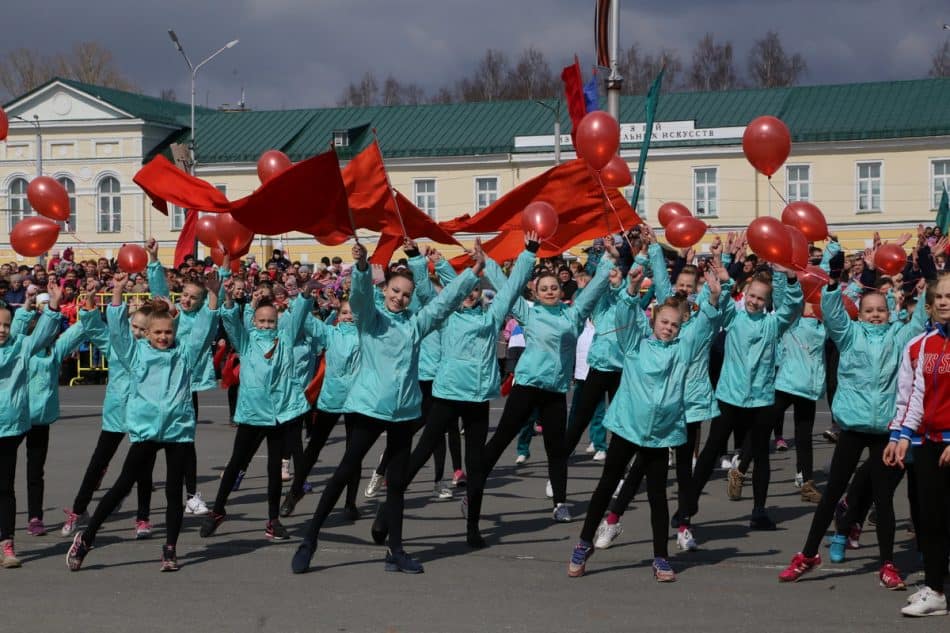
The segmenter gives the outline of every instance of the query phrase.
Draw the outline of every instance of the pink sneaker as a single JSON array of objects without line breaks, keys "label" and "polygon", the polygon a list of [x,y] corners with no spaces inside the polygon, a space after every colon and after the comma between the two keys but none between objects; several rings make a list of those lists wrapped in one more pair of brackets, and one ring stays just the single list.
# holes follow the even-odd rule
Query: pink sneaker
[{"label": "pink sneaker", "polygon": [[897,567],[893,563],[888,561],[881,568],[879,574],[880,582],[881,586],[891,590],[905,590],[906,586]]},{"label": "pink sneaker", "polygon": [[0,543],[0,565],[4,568],[17,568],[21,566],[21,562],[17,557],[15,552],[13,539],[6,539]]},{"label": "pink sneaker", "polygon": [[47,531],[41,518],[35,517],[29,520],[27,530],[27,534],[31,536],[43,536],[47,534]]},{"label": "pink sneaker", "polygon": [[152,531],[152,526],[148,520],[135,520],[135,531],[136,539],[145,539],[150,538]]},{"label": "pink sneaker", "polygon": [[460,469],[454,471],[452,482],[455,487],[465,487],[467,484],[467,479],[466,475],[464,471]]}]

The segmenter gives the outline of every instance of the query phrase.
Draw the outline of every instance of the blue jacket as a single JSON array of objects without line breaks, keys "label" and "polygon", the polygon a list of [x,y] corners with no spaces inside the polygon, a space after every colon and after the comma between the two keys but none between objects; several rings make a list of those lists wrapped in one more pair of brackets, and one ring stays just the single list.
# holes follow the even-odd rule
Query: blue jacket
[{"label": "blue jacket", "polygon": [[129,372],[113,351],[107,326],[101,317],[100,311],[96,309],[91,311],[80,310],[78,319],[82,322],[87,338],[108,358],[108,381],[105,391],[105,396],[102,408],[102,431],[125,434],[128,430],[126,424],[126,409],[131,390],[131,381]]},{"label": "blue jacket", "polygon": [[775,389],[811,400],[816,401],[824,395],[826,382],[825,359],[825,343],[827,336],[826,329],[821,322],[813,318],[799,317],[783,336],[778,349]]},{"label": "blue jacket", "polygon": [[385,421],[394,422],[416,420],[421,416],[421,392],[418,382],[419,349],[422,338],[442,323],[475,285],[477,278],[469,269],[444,288],[442,292],[417,314],[408,309],[397,314],[375,303],[370,270],[361,271],[353,267],[350,302],[360,337],[360,371],[353,383],[347,397],[345,411],[358,413]]},{"label": "blue jacket", "polygon": [[[433,381],[439,368],[443,348],[441,338],[441,329],[436,329],[423,338],[420,349],[419,368],[419,381]],[[420,255],[408,259],[410,269],[416,282],[413,297],[410,309],[417,312],[435,297],[436,293],[430,281],[428,273],[428,260]],[[435,269],[443,286],[447,285],[457,276],[454,270],[446,260],[442,259],[436,264]]]},{"label": "blue jacket", "polygon": [[[59,385],[60,370],[65,359],[73,353],[86,338],[82,322],[77,322],[61,333],[52,345],[39,351],[30,358],[29,366],[30,370],[29,390],[30,406],[30,422],[32,426],[50,425],[58,419],[60,414]],[[17,311],[17,318],[25,319],[27,324],[36,313],[22,309]]]},{"label": "blue jacket", "polygon": [[587,320],[609,284],[609,272],[615,266],[608,257],[599,261],[595,276],[570,307],[563,304],[548,306],[537,303],[531,307],[525,299],[517,298],[511,312],[525,328],[526,345],[515,372],[514,384],[533,387],[559,393],[567,393],[572,379],[577,339]]},{"label": "blue jacket", "polygon": [[0,409],[0,437],[20,436],[31,429],[30,384],[30,360],[32,356],[43,351],[51,345],[62,324],[62,316],[58,311],[44,310],[41,314],[32,334],[14,333],[11,326],[10,336],[0,348],[0,397],[5,404]]},{"label": "blue jacket", "polygon": [[359,333],[355,323],[344,322],[332,327],[327,327],[325,331],[326,339],[326,363],[323,383],[316,405],[319,410],[331,413],[343,413],[348,393],[352,384],[360,370],[360,358]]}]

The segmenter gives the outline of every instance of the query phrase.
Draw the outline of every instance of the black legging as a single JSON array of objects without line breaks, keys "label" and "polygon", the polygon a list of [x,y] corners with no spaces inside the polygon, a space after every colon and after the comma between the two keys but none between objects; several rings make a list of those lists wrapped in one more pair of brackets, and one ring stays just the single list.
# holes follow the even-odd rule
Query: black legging
[{"label": "black legging", "polygon": [[50,425],[38,425],[32,427],[26,436],[27,476],[28,519],[43,518],[44,476],[44,469],[48,451]]},{"label": "black legging", "polygon": [[282,459],[292,459],[295,471],[302,466],[303,449],[302,438],[303,421],[305,416],[301,416],[285,424],[285,433],[281,456]]},{"label": "black legging", "polygon": [[[432,387],[433,381],[420,381],[419,385],[422,392],[421,417],[412,423],[412,435],[414,436],[425,424],[432,401]],[[434,465],[434,482],[442,481],[444,474],[446,451],[446,447],[444,439],[435,449],[433,453]],[[375,471],[378,476],[384,476],[391,458],[388,442]],[[455,462],[453,456],[453,466],[457,466]]]},{"label": "black legging", "polygon": [[648,498],[651,512],[651,522],[653,541],[654,557],[666,558],[668,554],[668,529],[669,513],[666,494],[669,448],[649,448],[636,445],[613,433],[609,443],[603,472],[590,501],[580,538],[585,541],[592,542],[598,526],[611,500],[612,495],[630,461],[635,455],[640,462],[647,481]]},{"label": "black legging", "polygon": [[775,414],[774,432],[776,437],[784,437],[783,432],[785,411],[793,405],[794,432],[797,466],[797,471],[802,473],[804,481],[813,480],[813,448],[812,439],[816,410],[816,401],[782,391],[776,389],[775,394],[774,416]]},{"label": "black legging", "polygon": [[[511,391],[494,434],[485,446],[484,455],[483,480],[487,479],[502,454],[522,428],[533,410],[537,406],[543,425],[543,438],[548,461],[548,471],[553,491],[554,504],[566,502],[567,458],[564,449],[564,439],[566,420],[566,394],[544,390],[536,387],[515,385]],[[472,524],[472,509],[470,505],[469,512],[469,520]],[[485,481],[476,484],[484,488]],[[473,520],[477,524],[478,516]]]},{"label": "black legging", "polygon": [[[410,457],[409,473],[407,483],[411,482],[429,459],[438,445],[443,442],[447,428],[453,427],[458,428],[458,419],[461,418],[465,431],[465,456],[469,482],[467,493],[469,505],[468,524],[477,528],[483,494],[484,476],[481,470],[483,461],[482,454],[488,430],[490,402],[475,402],[451,400],[434,397],[429,412],[428,418],[421,435]],[[386,511],[386,502],[378,507],[378,515],[383,516]]]},{"label": "black legging", "polygon": [[621,371],[606,372],[590,368],[579,394],[575,394],[574,398],[579,398],[576,406],[572,423],[568,426],[565,437],[565,455],[571,455],[576,448],[583,434],[588,427],[598,407],[603,402],[605,394],[612,402],[620,383]]},{"label": "black legging", "polygon": [[180,532],[184,510],[183,505],[182,491],[184,475],[188,454],[193,451],[193,443],[165,443],[149,441],[131,443],[119,477],[115,483],[99,502],[83,533],[83,541],[88,546],[93,545],[98,530],[106,519],[129,493],[133,485],[141,479],[143,470],[153,467],[157,451],[164,450],[166,462],[166,544],[175,545]]},{"label": "black legging", "polygon": [[[676,471],[678,494],[678,504],[682,507],[688,506],[693,497],[693,469],[692,460],[701,429],[701,423],[687,423],[687,443],[675,448]],[[621,517],[638,491],[645,472],[640,453],[634,459],[633,463],[616,498],[611,500],[609,510]],[[689,516],[680,517],[680,524],[688,526],[690,521]]]},{"label": "black legging", "polygon": [[950,487],[950,468],[939,466],[939,459],[947,444],[926,441],[922,444],[912,448],[916,475],[917,498],[919,502],[919,518],[916,525],[918,540],[924,557],[925,585],[942,594],[948,557],[948,518]]},{"label": "black legging", "polygon": [[299,418],[283,424],[276,424],[272,426],[259,426],[247,424],[238,424],[233,446],[232,454],[222,476],[212,510],[217,514],[224,515],[227,501],[239,472],[248,462],[266,438],[267,444],[267,482],[268,520],[278,519],[282,486],[281,473],[281,457],[287,436],[296,430],[298,437],[300,432]]},{"label": "black legging", "polygon": [[[304,495],[304,484],[317,460],[341,414],[317,409],[313,416],[314,422],[312,426],[309,441],[302,454],[300,466],[295,463],[294,477],[290,489],[291,495],[298,499]],[[345,507],[355,507],[360,479],[361,469],[357,469],[348,484],[345,502]],[[351,433],[351,423],[346,422],[346,440],[349,445]]]},{"label": "black legging", "polygon": [[355,413],[346,413],[346,418],[351,427],[350,439],[341,462],[327,483],[306,532],[305,539],[315,547],[321,528],[342,494],[344,488],[360,470],[363,459],[381,434],[385,431],[387,447],[390,453],[390,461],[387,471],[386,503],[387,507],[386,521],[390,551],[402,550],[402,530],[405,490],[408,480],[412,435],[412,422],[390,422]]},{"label": "black legging", "polygon": [[[874,501],[870,475],[870,463],[867,459],[857,468],[846,493],[847,510],[843,517],[839,517],[836,528],[839,534],[847,534],[853,524],[863,525],[866,521]],[[908,479],[907,492],[912,525],[916,527],[920,522],[917,486],[917,473],[914,463],[910,462],[905,464],[905,469],[901,471],[895,486],[895,490],[905,472]],[[917,544],[920,551],[920,543],[918,539]]]},{"label": "black legging", "polygon": [[0,437],[0,541],[13,538],[14,534],[16,514],[15,479],[18,448],[26,434],[21,435]]},{"label": "black legging", "polygon": [[[197,455],[194,441],[190,451],[186,456],[184,479],[187,495],[192,496],[197,493]],[[194,409],[196,424],[199,418],[199,413],[198,392],[192,391],[192,403]]]},{"label": "black legging", "polygon": [[[85,513],[95,491],[116,451],[126,434],[122,433],[102,430],[80,485],[72,506],[71,511],[79,515]],[[150,511],[150,504],[153,482],[152,476],[154,465],[155,455],[152,453],[150,467],[141,469],[139,479],[136,483],[137,489],[137,520],[145,521],[149,519]]]},{"label": "black legging", "polygon": [[239,383],[234,383],[229,386],[227,390],[227,396],[229,412],[229,421],[233,424],[239,392]]},{"label": "black legging", "polygon": [[729,435],[737,428],[742,428],[748,437],[749,451],[745,451],[755,463],[753,474],[753,511],[764,511],[770,478],[770,471],[768,445],[772,427],[772,406],[749,408],[741,408],[719,400],[720,415],[711,422],[708,438],[698,458],[693,473],[693,498],[687,507],[680,507],[677,512],[681,519],[695,515],[698,510],[698,500],[715,467],[719,456],[725,452]]},{"label": "black legging", "polygon": [[867,460],[873,498],[877,511],[876,531],[879,545],[881,562],[892,561],[895,529],[895,520],[893,506],[893,495],[902,475],[900,469],[886,466],[881,457],[890,437],[886,434],[873,434],[842,430],[835,446],[825,492],[816,509],[802,553],[810,557],[817,555],[819,547],[827,529],[832,522],[838,500],[845,491],[866,447],[869,453]]}]

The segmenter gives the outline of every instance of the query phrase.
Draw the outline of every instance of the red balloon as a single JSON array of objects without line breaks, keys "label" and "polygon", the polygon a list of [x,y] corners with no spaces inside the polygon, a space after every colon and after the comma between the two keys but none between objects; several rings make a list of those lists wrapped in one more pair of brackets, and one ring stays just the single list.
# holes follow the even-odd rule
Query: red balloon
[{"label": "red balloon", "polygon": [[748,124],[743,135],[742,146],[747,159],[758,172],[770,177],[778,170],[788,157],[791,149],[791,140],[788,128],[780,119],[772,116],[760,116]]},{"label": "red balloon", "polygon": [[661,225],[665,227],[678,217],[692,217],[691,213],[686,206],[678,202],[668,202],[661,205],[658,211],[658,218]]},{"label": "red balloon", "polygon": [[817,303],[820,301],[822,288],[829,282],[829,277],[827,273],[819,267],[814,265],[808,265],[804,270],[798,274],[798,278],[801,285],[805,301],[809,303]]},{"label": "red balloon", "polygon": [[217,242],[223,249],[232,254],[232,257],[237,256],[248,248],[254,236],[253,232],[248,229],[241,224],[229,213],[218,215],[215,222],[217,231]]},{"label": "red balloon", "polygon": [[791,243],[792,251],[791,257],[788,263],[789,267],[795,270],[804,270],[808,264],[809,254],[809,244],[807,239],[803,233],[795,227],[786,225],[786,229]]},{"label": "red balloon", "polygon": [[14,251],[23,256],[38,256],[48,251],[55,243],[60,231],[59,225],[51,220],[46,218],[33,216],[24,219],[17,223],[10,234],[10,242]]},{"label": "red balloon", "polygon": [[691,216],[681,216],[673,219],[665,228],[665,236],[667,241],[672,245],[679,248],[687,248],[695,245],[701,240],[708,228],[707,224],[701,220]]},{"label": "red balloon", "polygon": [[787,265],[792,259],[792,247],[791,240],[785,226],[778,219],[770,217],[761,217],[753,220],[749,225],[747,231],[747,239],[750,247],[757,256],[767,261],[781,265]]},{"label": "red balloon", "polygon": [[288,168],[293,164],[289,157],[284,153],[278,150],[268,150],[261,155],[257,164],[257,169],[259,178],[262,184],[267,182]]},{"label": "red balloon", "polygon": [[616,119],[606,111],[594,111],[586,114],[577,127],[575,138],[577,155],[584,159],[593,170],[602,170],[618,152],[620,141],[620,128]]},{"label": "red balloon", "polygon": [[27,187],[27,196],[31,206],[40,214],[54,220],[61,221],[68,221],[70,213],[70,207],[68,194],[65,188],[53,178],[48,176],[40,176],[33,179]]},{"label": "red balloon", "polygon": [[[210,255],[214,264],[220,267],[223,265],[224,252],[216,246],[210,248],[211,250]],[[241,272],[242,265],[240,258],[235,258],[230,263],[231,272],[234,274]]]},{"label": "red balloon", "polygon": [[148,255],[143,247],[135,244],[125,244],[119,250],[116,259],[119,269],[127,273],[140,273],[146,269],[148,262]]},{"label": "red balloon", "polygon": [[893,276],[903,271],[907,262],[907,256],[903,248],[893,243],[885,243],[880,246],[875,253],[874,258],[875,267],[888,276]]},{"label": "red balloon", "polygon": [[617,188],[625,187],[632,183],[632,177],[629,166],[619,155],[615,155],[610,160],[603,168],[600,173],[605,186]]},{"label": "red balloon", "polygon": [[213,214],[209,214],[199,217],[197,221],[196,232],[197,239],[206,246],[214,248],[218,243],[219,237],[217,223],[217,216]]},{"label": "red balloon", "polygon": [[5,112],[1,106],[0,108],[0,141],[4,140],[8,137],[9,123],[8,118]]},{"label": "red balloon", "polygon": [[782,222],[787,225],[795,227],[803,233],[810,242],[822,241],[828,237],[828,228],[826,220],[820,209],[812,203],[805,201],[794,201],[787,205],[782,214]]},{"label": "red balloon", "polygon": [[531,231],[535,231],[541,240],[545,240],[553,236],[557,230],[558,226],[558,216],[552,205],[543,201],[534,201],[527,205],[522,214],[522,227],[525,232]]}]

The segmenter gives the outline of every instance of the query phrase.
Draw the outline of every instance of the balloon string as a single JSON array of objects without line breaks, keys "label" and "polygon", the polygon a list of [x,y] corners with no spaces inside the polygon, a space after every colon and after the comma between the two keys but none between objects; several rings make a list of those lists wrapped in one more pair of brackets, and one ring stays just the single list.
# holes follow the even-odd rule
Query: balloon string
[{"label": "balloon string", "polygon": [[[607,204],[616,217],[619,226],[624,240],[627,242],[632,254],[636,252],[636,250],[633,245],[622,222],[620,215],[610,199],[609,194],[602,180],[600,170],[594,171],[597,182],[601,189]],[[609,232],[609,220],[606,224],[607,231]]]},{"label": "balloon string", "polygon": [[768,178],[768,183],[771,188],[779,197],[782,201],[785,206],[789,205],[788,204],[787,200],[782,194],[775,186],[771,179],[772,178]]}]

